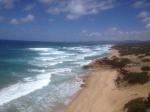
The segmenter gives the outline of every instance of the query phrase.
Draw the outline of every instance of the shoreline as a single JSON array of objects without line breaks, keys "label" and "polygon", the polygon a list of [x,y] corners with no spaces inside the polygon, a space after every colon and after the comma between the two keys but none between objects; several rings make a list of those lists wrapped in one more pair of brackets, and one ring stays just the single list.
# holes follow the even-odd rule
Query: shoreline
[{"label": "shoreline", "polygon": [[[115,85],[114,80],[115,80],[117,75],[117,71],[110,68],[106,67],[99,68],[95,63],[97,59],[94,59],[89,65],[93,66],[91,70],[86,70],[89,72],[86,75],[82,77],[82,79],[84,83],[85,84],[81,85],[81,90],[78,91],[72,98],[69,104],[69,105],[66,106],[65,112],[89,112],[89,110],[87,106],[86,105],[89,99],[85,100],[87,99],[83,96],[90,96],[91,92],[87,91],[92,88],[94,87],[92,86],[96,86],[94,85],[89,83],[95,83],[93,82],[97,83],[98,82],[94,80],[96,79],[97,81],[97,78],[102,81],[108,81],[109,84],[108,86],[113,89],[114,89]],[[111,49],[110,52],[104,57],[111,57],[111,55],[116,54],[116,51]],[[102,89],[108,84],[104,83],[101,88]],[[108,75],[110,73],[114,74],[113,75],[109,75],[109,77],[105,76]],[[97,112],[95,109],[94,111],[90,111],[91,112]],[[94,102],[95,101],[91,101],[91,103]],[[81,103],[81,107],[77,105],[80,105]],[[97,95],[97,92],[94,94]],[[97,89],[99,87],[94,88]],[[109,81],[110,81],[112,82],[109,83]],[[101,75],[98,74],[101,73]],[[84,105],[85,103],[85,107]],[[91,104],[89,104],[91,105],[93,104]],[[83,101],[85,102],[82,102]]]},{"label": "shoreline", "polygon": [[[103,66],[100,68],[94,63],[95,61],[89,66],[93,66],[92,67],[92,71],[89,71],[88,75],[84,77],[83,79],[85,83],[82,87],[82,88],[73,98],[65,110],[65,112],[123,112],[124,110],[124,104],[125,104],[129,101],[135,98],[142,97],[147,97],[150,89],[150,82],[147,83],[143,85],[137,85],[129,87],[119,87],[117,86],[115,81],[119,73],[116,69],[105,66]],[[117,55],[118,57],[118,50],[114,49],[111,49],[109,55],[105,57],[109,58],[115,55],[116,56]],[[97,67],[94,70],[93,68]]]}]

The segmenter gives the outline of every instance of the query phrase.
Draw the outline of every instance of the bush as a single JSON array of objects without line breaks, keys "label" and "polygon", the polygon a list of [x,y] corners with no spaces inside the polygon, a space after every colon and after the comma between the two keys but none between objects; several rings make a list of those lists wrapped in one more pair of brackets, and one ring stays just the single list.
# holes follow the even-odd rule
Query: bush
[{"label": "bush", "polygon": [[126,103],[124,108],[127,109],[127,112],[147,112],[147,110],[146,106],[144,102],[144,99],[142,98],[139,98],[129,101],[127,104]]},{"label": "bush", "polygon": [[134,72],[128,73],[125,75],[124,74],[124,78],[122,78],[130,84],[143,84],[149,81],[149,75],[148,77],[147,72],[141,72],[139,73]]},{"label": "bush", "polygon": [[147,98],[137,98],[128,102],[129,103],[125,104],[124,109],[127,109],[127,112],[147,112],[148,110],[149,108],[150,110],[150,92]]},{"label": "bush", "polygon": [[141,58],[144,58],[146,56],[143,55],[141,55],[137,57]]},{"label": "bush", "polygon": [[146,71],[150,71],[150,67],[148,66],[143,66],[141,69],[141,70]]},{"label": "bush", "polygon": [[150,59],[146,58],[141,61],[145,62],[150,62]]},{"label": "bush", "polygon": [[121,61],[122,63],[127,64],[131,63],[131,60],[127,58],[122,58]]},{"label": "bush", "polygon": [[149,94],[145,101],[145,104],[147,108],[150,108],[150,92]]},{"label": "bush", "polygon": [[115,59],[111,60],[111,63],[112,67],[116,68],[120,68],[120,69],[124,67],[128,64],[132,62],[127,58],[118,59],[120,58],[113,58]]}]

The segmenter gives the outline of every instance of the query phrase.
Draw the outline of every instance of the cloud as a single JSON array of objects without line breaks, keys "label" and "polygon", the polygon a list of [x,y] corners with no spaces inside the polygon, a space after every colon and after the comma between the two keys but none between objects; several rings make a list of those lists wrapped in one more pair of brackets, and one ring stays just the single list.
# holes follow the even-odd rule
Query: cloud
[{"label": "cloud", "polygon": [[66,18],[71,19],[77,19],[81,17],[81,16],[90,15],[98,14],[99,12],[110,9],[114,7],[115,7],[116,0],[69,0],[61,1],[61,2],[57,0],[53,1],[54,0],[46,0],[42,3],[46,3],[47,6],[47,2],[50,3],[49,7],[47,11],[48,12],[52,14],[57,14],[61,13],[65,14]]},{"label": "cloud", "polygon": [[14,18],[10,20],[10,24],[14,24],[15,25],[19,24],[23,24],[32,22],[35,18],[34,15],[30,14],[29,14],[26,16],[18,19]]},{"label": "cloud", "polygon": [[48,8],[47,12],[53,14],[58,14],[66,11],[62,8],[54,7],[53,8],[51,7],[49,8]]},{"label": "cloud", "polygon": [[51,23],[55,21],[55,19],[51,18],[47,21],[49,21]]},{"label": "cloud", "polygon": [[[102,39],[111,40],[149,40],[150,30],[138,31],[124,31],[119,29],[115,27],[107,29],[105,31],[101,32],[87,32],[87,31],[84,33],[82,32],[83,35],[88,38],[94,38],[92,39],[96,38],[98,40]],[[149,26],[150,28],[150,23]]]},{"label": "cloud", "polygon": [[145,17],[142,21],[145,23],[150,23],[150,15],[149,17]]},{"label": "cloud", "polygon": [[35,3],[27,5],[24,9],[24,11],[30,11],[37,5]]},{"label": "cloud", "polygon": [[2,7],[6,9],[10,9],[14,8],[15,4],[16,3],[20,0],[0,0],[0,7]]},{"label": "cloud", "polygon": [[134,8],[145,8],[150,6],[150,1],[148,0],[138,0],[134,2],[133,5]]},{"label": "cloud", "polygon": [[149,29],[150,29],[150,22],[146,24],[146,28]]},{"label": "cloud", "polygon": [[85,34],[86,32],[87,34],[87,30],[82,30],[81,32]]},{"label": "cloud", "polygon": [[19,24],[19,20],[18,20],[14,18],[15,19],[11,19],[10,22],[10,24],[14,24],[15,25]]},{"label": "cloud", "polygon": [[2,22],[6,19],[4,17],[0,16],[0,22]]},{"label": "cloud", "polygon": [[10,22],[10,19],[4,16],[0,16],[0,24],[6,24]]},{"label": "cloud", "polygon": [[149,12],[145,11],[143,11],[139,13],[137,17],[142,18],[148,17],[149,16]]},{"label": "cloud", "polygon": [[103,35],[99,32],[94,32],[88,33],[88,31],[84,30],[82,30],[82,32],[85,36],[90,37],[96,37],[101,36]]},{"label": "cloud", "polygon": [[28,23],[31,22],[35,19],[34,15],[30,14],[28,14],[28,15],[20,19],[20,22],[24,23]]},{"label": "cloud", "polygon": [[102,34],[98,32],[93,32],[89,34],[90,37],[97,36],[102,36]]},{"label": "cloud", "polygon": [[145,11],[141,11],[143,12],[139,13],[137,17],[141,19],[141,21],[145,24],[145,28],[150,29],[150,16],[149,12]]},{"label": "cloud", "polygon": [[54,1],[55,0],[39,0],[39,2],[46,4],[48,4]]},{"label": "cloud", "polygon": [[71,1],[68,5],[66,9],[67,12],[68,10],[67,18],[70,19],[74,19],[78,18],[82,15],[85,15],[90,12],[86,11],[86,6],[84,6],[82,1],[78,0],[76,1]]}]

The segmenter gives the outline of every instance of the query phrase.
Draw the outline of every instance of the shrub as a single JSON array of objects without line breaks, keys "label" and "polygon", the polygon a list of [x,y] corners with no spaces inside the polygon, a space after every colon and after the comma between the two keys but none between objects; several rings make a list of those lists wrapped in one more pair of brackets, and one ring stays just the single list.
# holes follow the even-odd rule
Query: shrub
[{"label": "shrub", "polygon": [[131,60],[127,58],[122,58],[121,61],[122,63],[127,64],[131,63]]},{"label": "shrub", "polygon": [[146,106],[144,102],[144,99],[142,98],[139,98],[129,101],[127,104],[126,103],[124,108],[127,109],[127,112],[147,112],[147,110]]},{"label": "shrub", "polygon": [[145,99],[145,104],[147,108],[150,108],[150,92],[149,94],[146,100]]},{"label": "shrub", "polygon": [[146,56],[143,55],[141,55],[137,57],[141,58],[144,58]]},{"label": "shrub", "polygon": [[148,77],[147,72],[141,72],[139,73],[134,72],[128,73],[125,75],[124,74],[124,78],[122,78],[130,84],[143,84],[147,82],[148,80],[149,82],[149,75]]},{"label": "shrub", "polygon": [[141,61],[145,62],[150,62],[150,59],[146,58]]},{"label": "shrub", "polygon": [[113,68],[118,68],[122,69],[124,67],[128,64],[132,62],[127,58],[118,59],[120,58],[113,58],[115,59],[111,60],[111,64]]},{"label": "shrub", "polygon": [[146,71],[150,71],[150,67],[148,66],[143,66],[141,69],[141,70]]}]

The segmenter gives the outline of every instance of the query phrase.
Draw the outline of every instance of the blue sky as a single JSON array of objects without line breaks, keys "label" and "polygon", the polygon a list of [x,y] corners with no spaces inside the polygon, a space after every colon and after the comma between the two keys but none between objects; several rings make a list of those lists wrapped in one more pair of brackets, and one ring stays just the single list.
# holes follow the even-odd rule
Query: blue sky
[{"label": "blue sky", "polygon": [[90,41],[111,40],[150,40],[150,0],[0,0],[0,39],[23,40],[49,41]]}]

